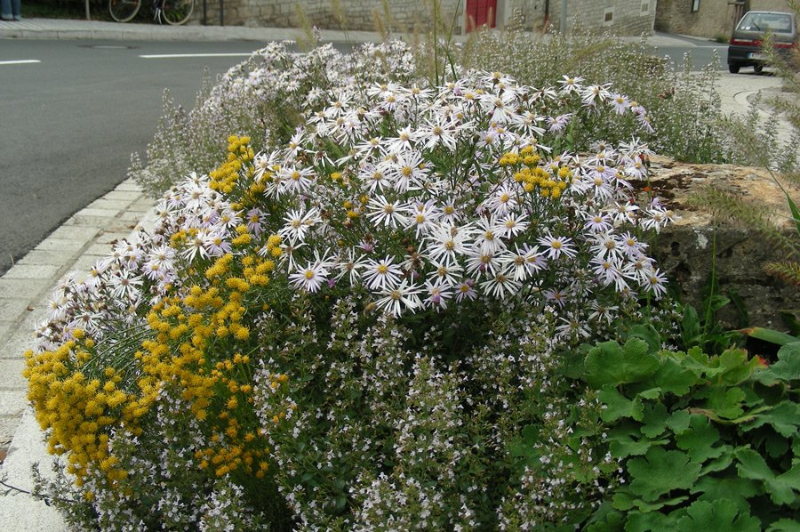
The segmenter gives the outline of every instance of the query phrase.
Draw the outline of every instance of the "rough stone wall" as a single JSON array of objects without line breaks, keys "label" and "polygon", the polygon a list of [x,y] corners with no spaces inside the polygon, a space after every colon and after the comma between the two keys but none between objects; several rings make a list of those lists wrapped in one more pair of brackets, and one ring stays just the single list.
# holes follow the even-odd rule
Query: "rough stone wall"
[{"label": "rough stone wall", "polygon": [[[651,34],[654,26],[656,7],[656,0],[568,0],[567,5],[567,31],[576,28],[607,31],[622,35],[639,35],[643,33]],[[550,0],[551,21],[556,28],[560,26],[561,14],[561,0]]]},{"label": "rough stone wall", "polygon": [[[423,0],[388,0],[385,4],[389,9],[389,16],[387,21],[383,0],[339,0],[345,25],[342,29],[334,14],[331,0],[224,0],[224,25],[268,26],[281,27],[298,27],[302,24],[297,11],[301,10],[311,25],[324,29],[374,30],[376,11],[385,23],[390,23],[390,29],[394,31],[423,31],[430,28],[432,16],[430,2]],[[444,20],[452,20],[455,10],[459,9],[459,15],[463,13],[463,3],[456,0],[441,0],[441,15]],[[207,18],[209,23],[216,24],[219,20],[219,1],[208,0]],[[196,9],[195,18],[199,21],[202,15],[202,9]],[[456,31],[461,31],[462,16],[457,16],[458,26]]]},{"label": "rough stone wall", "polygon": [[[312,25],[325,29],[341,29],[332,11],[331,0],[224,0],[224,24],[231,25],[297,27],[301,24],[297,13],[299,7]],[[568,0],[568,28],[603,30],[625,35],[636,35],[653,31],[657,0]],[[431,27],[431,2],[426,0],[354,0],[340,0],[345,22],[345,30],[373,30],[376,11],[392,31],[425,31]],[[549,18],[546,10],[548,0],[497,0],[497,27],[541,31],[551,25],[559,27],[561,0],[549,0]],[[464,32],[466,0],[440,0],[442,18],[446,21],[456,20],[455,33]],[[219,1],[207,0],[207,21],[216,25],[219,21]],[[202,8],[197,8],[194,17],[197,22],[202,18]],[[386,17],[384,5],[388,6],[390,16]]]},{"label": "rough stone wall", "polygon": [[791,12],[792,10],[789,4],[788,0],[750,0],[750,10],[774,11]]},{"label": "rough stone wall", "polygon": [[[623,35],[638,35],[652,32],[655,18],[655,8],[656,0],[567,0],[567,29],[572,28],[607,31]],[[561,0],[506,0],[498,0],[499,28],[515,28],[531,31],[545,31],[551,27],[559,30],[560,20]],[[610,10],[610,20],[605,19]]]}]

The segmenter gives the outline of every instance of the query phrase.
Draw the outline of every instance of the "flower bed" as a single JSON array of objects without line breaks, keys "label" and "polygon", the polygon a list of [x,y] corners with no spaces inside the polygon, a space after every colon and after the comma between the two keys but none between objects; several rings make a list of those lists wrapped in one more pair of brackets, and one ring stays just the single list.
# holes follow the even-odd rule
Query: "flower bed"
[{"label": "flower bed", "polygon": [[[592,155],[570,153],[568,130],[590,120],[631,121],[650,128],[645,110],[607,85],[585,85],[567,76],[556,86],[534,90],[498,73],[466,72],[441,87],[344,78],[284,142],[269,142],[257,153],[249,137],[229,136],[226,159],[207,175],[193,173],[170,190],[158,204],[159,224],[135,243],[121,242],[84,282],[69,281],[60,287],[49,322],[40,330],[41,348],[28,354],[29,396],[64,476],[54,487],[59,503],[74,526],[108,529],[442,529],[570,527],[625,519],[608,509],[609,495],[626,483],[625,456],[608,449],[606,426],[619,420],[602,415],[610,393],[595,375],[578,370],[586,351],[580,344],[636,333],[632,323],[645,322],[671,342],[676,308],[666,296],[666,278],[647,254],[647,238],[670,221],[670,212],[655,199],[638,206],[630,181],[645,179],[648,148],[635,139],[617,146],[598,143]],[[660,512],[653,501],[660,493],[646,496],[637,511]]]}]

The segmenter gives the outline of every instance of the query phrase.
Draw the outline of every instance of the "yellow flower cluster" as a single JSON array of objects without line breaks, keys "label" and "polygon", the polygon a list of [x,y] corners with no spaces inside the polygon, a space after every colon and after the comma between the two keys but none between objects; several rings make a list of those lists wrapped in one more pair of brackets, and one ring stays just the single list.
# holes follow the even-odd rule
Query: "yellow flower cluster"
[{"label": "yellow flower cluster", "polygon": [[[197,450],[195,455],[203,468],[212,467],[218,477],[238,470],[261,478],[266,472],[266,451],[264,439],[257,431],[257,420],[252,409],[252,371],[250,357],[239,350],[248,346],[251,334],[245,323],[248,308],[262,309],[266,299],[258,289],[268,285],[275,265],[272,260],[253,254],[241,255],[225,254],[204,271],[209,287],[192,286],[184,297],[167,298],[153,307],[147,317],[150,328],[157,332],[156,339],[143,343],[143,350],[139,355],[144,373],[158,382],[175,383],[180,387],[182,398],[190,403],[192,414],[208,428],[212,446]],[[281,238],[275,236],[268,238],[268,247],[279,245]]]},{"label": "yellow flower cluster", "polygon": [[[266,439],[253,408],[254,370],[250,355],[257,347],[247,324],[253,320],[249,312],[270,308],[266,290],[275,266],[273,259],[282,256],[281,237],[273,234],[267,238],[265,258],[256,253],[253,236],[245,225],[240,225],[232,242],[237,252],[222,255],[203,271],[187,270],[188,277],[203,281],[174,290],[151,308],[145,317],[149,331],[132,360],[123,353],[125,373],[113,367],[99,367],[95,342],[78,329],[71,333],[75,339],[50,352],[28,353],[26,376],[30,382],[30,397],[42,428],[49,431],[50,452],[68,455],[69,471],[75,474],[79,485],[90,471],[102,471],[113,489],[125,489],[119,484],[127,475],[110,447],[109,440],[114,431],[126,431],[138,436],[161,391],[175,392],[191,406],[186,414],[198,420],[210,445],[194,452],[200,466],[219,476],[236,473],[262,478],[268,470]],[[242,209],[264,189],[252,179],[252,154],[247,138],[229,137],[228,160],[211,174],[214,189],[243,199],[233,207]],[[179,249],[195,236],[196,229],[179,230],[170,236],[170,245]],[[281,376],[279,384],[285,383],[289,377]],[[276,415],[277,423],[285,413]]]},{"label": "yellow flower cluster", "polygon": [[[228,139],[228,145],[227,149],[228,153],[226,162],[209,174],[211,181],[210,185],[212,189],[222,193],[228,194],[232,193],[237,182],[240,176],[240,171],[244,168],[248,168],[249,177],[252,177],[252,170],[247,167],[246,163],[253,160],[255,155],[253,149],[249,146],[250,138],[246,137],[230,136]],[[260,188],[264,185],[256,185]]]},{"label": "yellow flower cluster", "polygon": [[521,168],[513,174],[513,178],[517,183],[521,183],[525,191],[532,194],[537,194],[542,198],[558,199],[571,182],[573,177],[571,170],[566,167],[560,167],[553,175],[539,165],[541,157],[535,153],[533,148],[528,146],[516,153],[511,152],[503,154],[497,162],[502,167]]},{"label": "yellow flower cluster", "polygon": [[99,368],[92,363],[96,356],[94,339],[87,338],[83,330],[77,329],[71,332],[75,339],[65,343],[55,350],[38,353],[27,351],[25,376],[29,381],[28,399],[34,404],[37,420],[42,428],[48,431],[48,450],[53,454],[68,454],[68,471],[76,476],[77,485],[81,485],[85,476],[92,467],[104,473],[108,481],[114,485],[127,477],[127,472],[117,466],[118,459],[109,452],[109,427],[124,428],[134,434],[142,433],[137,421],[155,398],[155,390],[143,389],[141,394],[131,394],[119,388],[123,377],[114,367]]}]

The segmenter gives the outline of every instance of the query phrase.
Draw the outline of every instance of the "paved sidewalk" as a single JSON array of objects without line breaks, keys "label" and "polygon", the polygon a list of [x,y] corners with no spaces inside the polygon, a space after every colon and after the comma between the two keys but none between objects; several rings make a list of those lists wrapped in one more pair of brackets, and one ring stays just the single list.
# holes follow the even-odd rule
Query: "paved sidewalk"
[{"label": "paved sidewalk", "polygon": [[[23,352],[34,345],[33,330],[47,316],[47,305],[52,289],[65,274],[76,271],[81,278],[96,261],[110,253],[112,242],[129,235],[139,221],[146,221],[153,204],[133,182],[126,181],[73,216],[0,278],[0,460],[4,460],[0,472],[0,480],[6,475],[5,482],[26,490],[31,489],[30,464],[41,459],[45,471],[49,464],[39,430],[26,401],[26,383],[21,374],[24,367]],[[181,27],[72,20],[28,19],[19,22],[0,22],[0,39],[97,39],[215,41],[235,40],[256,41],[295,39],[300,33],[295,29],[205,26],[191,25]],[[56,532],[67,529],[60,517],[52,508],[24,494],[2,496],[4,489],[0,485],[0,530]],[[781,80],[768,76],[722,74],[719,86],[724,112],[745,112],[749,98],[761,89],[776,91]],[[323,41],[346,42],[375,41],[378,35],[370,32],[321,31]],[[707,41],[680,36],[658,34],[648,40],[654,46],[708,46]]]}]

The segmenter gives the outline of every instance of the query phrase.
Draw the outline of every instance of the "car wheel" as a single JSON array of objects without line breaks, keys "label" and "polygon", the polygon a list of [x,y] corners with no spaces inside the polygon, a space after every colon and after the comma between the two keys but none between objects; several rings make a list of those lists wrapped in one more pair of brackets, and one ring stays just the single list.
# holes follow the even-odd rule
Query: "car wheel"
[{"label": "car wheel", "polygon": [[730,63],[728,64],[729,72],[733,74],[737,74],[739,72],[740,68],[741,67],[737,64]]},{"label": "car wheel", "polygon": [[754,66],[754,72],[758,74],[762,73],[763,71],[763,65],[759,64],[755,65]]}]

